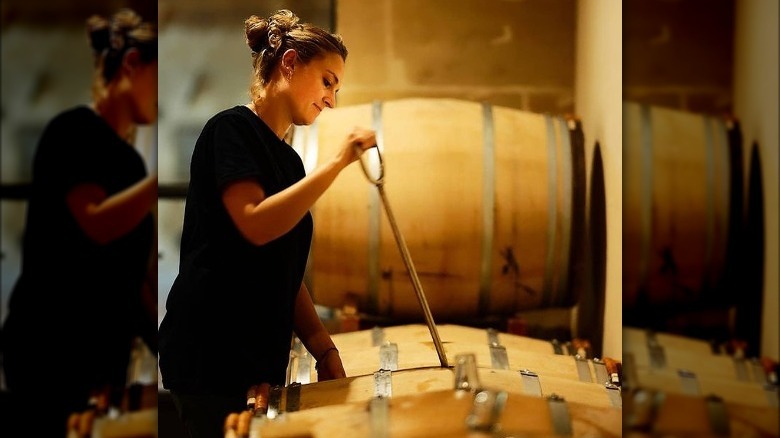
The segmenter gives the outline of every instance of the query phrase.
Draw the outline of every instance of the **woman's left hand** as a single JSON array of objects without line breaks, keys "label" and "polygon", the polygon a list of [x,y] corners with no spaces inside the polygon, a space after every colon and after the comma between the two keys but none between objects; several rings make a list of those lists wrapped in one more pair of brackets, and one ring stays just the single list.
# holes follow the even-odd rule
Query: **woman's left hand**
[{"label": "woman's left hand", "polygon": [[317,363],[317,373],[318,381],[324,381],[347,377],[338,351],[334,349],[326,353],[325,357]]}]

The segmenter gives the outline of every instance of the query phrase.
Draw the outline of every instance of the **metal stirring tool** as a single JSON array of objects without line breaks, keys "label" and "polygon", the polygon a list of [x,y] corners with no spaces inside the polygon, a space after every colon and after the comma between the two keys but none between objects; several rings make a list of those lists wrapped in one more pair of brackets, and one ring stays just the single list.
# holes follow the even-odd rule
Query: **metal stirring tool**
[{"label": "metal stirring tool", "polygon": [[386,194],[384,190],[384,164],[381,152],[378,146],[374,146],[378,159],[378,177],[372,177],[363,159],[364,151],[357,147],[356,148],[362,170],[368,180],[377,187],[385,211],[390,224],[397,244],[408,272],[410,276],[420,305],[422,309],[442,367],[448,367],[447,359],[436,327],[426,298],[404,239],[397,224]]}]

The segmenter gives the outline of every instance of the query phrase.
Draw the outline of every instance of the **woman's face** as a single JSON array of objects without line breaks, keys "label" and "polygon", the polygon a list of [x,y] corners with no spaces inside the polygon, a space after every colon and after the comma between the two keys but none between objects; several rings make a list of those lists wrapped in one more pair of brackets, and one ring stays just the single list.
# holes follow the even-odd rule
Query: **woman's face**
[{"label": "woman's face", "polygon": [[338,53],[327,53],[326,55],[313,59],[309,63],[305,64],[296,61],[294,69],[290,77],[291,107],[292,122],[297,125],[310,125],[325,108],[332,108],[336,106],[336,93],[343,82],[345,62]]},{"label": "woman's face", "polygon": [[150,124],[157,120],[158,61],[156,60],[150,63],[141,63],[137,65],[137,69],[131,77],[132,86],[131,101],[132,116],[135,123],[140,124]]}]

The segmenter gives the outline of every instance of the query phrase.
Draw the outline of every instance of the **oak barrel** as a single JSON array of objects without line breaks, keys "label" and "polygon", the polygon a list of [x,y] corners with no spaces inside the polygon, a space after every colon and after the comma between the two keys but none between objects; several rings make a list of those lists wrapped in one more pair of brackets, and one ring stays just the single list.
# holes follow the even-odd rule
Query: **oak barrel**
[{"label": "oak barrel", "polygon": [[733,292],[724,286],[727,267],[735,265],[737,255],[735,245],[742,221],[742,176],[741,143],[730,141],[729,122],[723,118],[666,108],[623,102],[623,306],[630,318],[632,310],[646,311],[652,307],[694,308],[698,306],[729,306]]},{"label": "oak barrel", "polygon": [[[377,130],[385,171],[385,192],[408,247],[433,315],[441,318],[472,317],[478,314],[511,314],[524,309],[570,306],[577,302],[579,285],[574,281],[583,268],[585,180],[585,156],[576,121],[504,107],[456,99],[413,98],[344,107],[324,112],[312,127],[296,127],[292,141],[309,169],[332,156],[352,126],[370,126]],[[316,303],[329,307],[342,307],[349,296],[355,299],[360,309],[375,315],[410,318],[423,316],[376,188],[368,182],[357,163],[346,169],[313,207],[314,236],[307,281]],[[378,159],[373,151],[364,156],[375,173]]]}]

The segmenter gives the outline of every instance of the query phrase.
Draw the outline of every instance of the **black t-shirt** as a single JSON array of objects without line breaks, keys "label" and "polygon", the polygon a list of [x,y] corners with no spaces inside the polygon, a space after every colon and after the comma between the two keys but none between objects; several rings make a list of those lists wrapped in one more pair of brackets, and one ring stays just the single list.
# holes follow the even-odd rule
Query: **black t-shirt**
[{"label": "black t-shirt", "polygon": [[103,119],[86,106],[78,106],[63,112],[51,120],[44,129],[34,156],[31,193],[27,207],[25,230],[23,239],[21,272],[10,297],[9,312],[3,331],[4,357],[9,385],[28,385],[32,379],[50,387],[52,383],[87,387],[102,384],[122,385],[126,377],[132,338],[143,333],[142,325],[147,323],[147,331],[154,334],[154,320],[144,313],[140,292],[148,269],[154,236],[154,219],[151,212],[128,234],[104,245],[97,244],[84,233],[73,217],[66,203],[66,194],[75,186],[83,183],[98,184],[109,197],[140,181],[148,174],[142,157],[134,147],[119,137]]},{"label": "black t-shirt", "polygon": [[236,228],[222,202],[222,191],[229,183],[244,179],[255,179],[269,197],[305,177],[304,165],[296,152],[245,106],[236,106],[218,113],[206,123],[196,143],[191,160],[190,180],[185,206],[179,272],[168,295],[166,313],[159,330],[160,366],[164,387],[184,392],[244,396],[249,386],[263,382],[284,384],[293,326],[294,304],[303,278],[311,242],[313,223],[309,213],[290,231],[269,243],[258,246],[247,241]]}]

